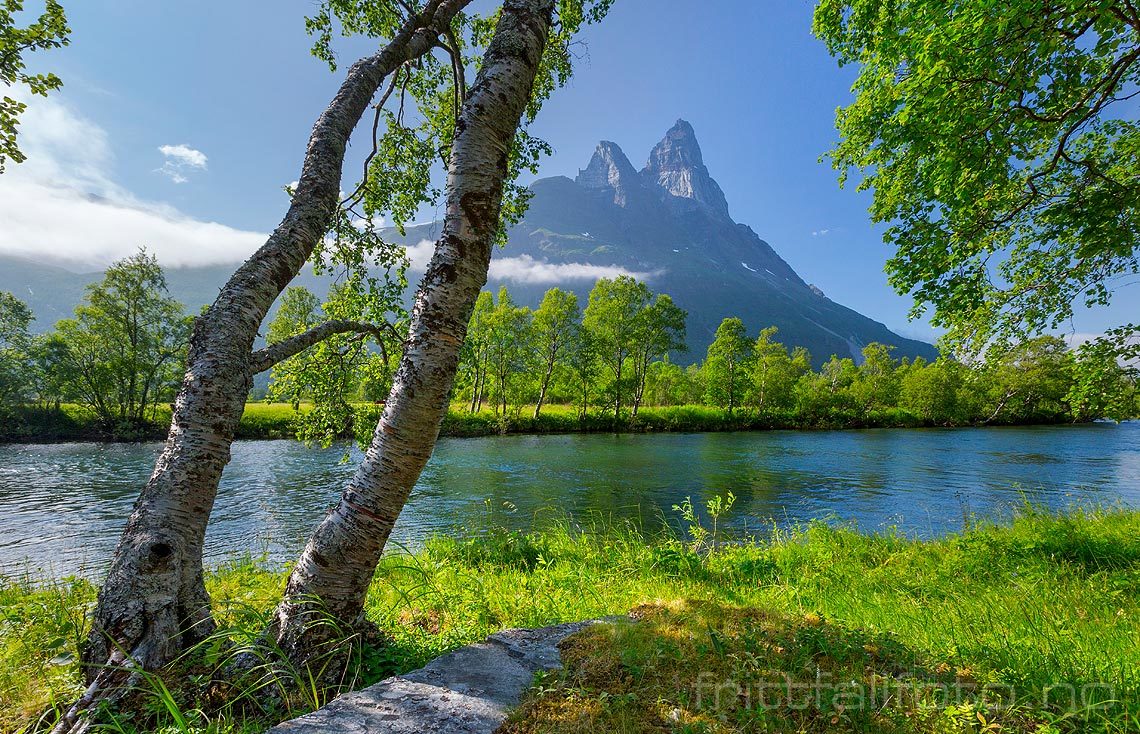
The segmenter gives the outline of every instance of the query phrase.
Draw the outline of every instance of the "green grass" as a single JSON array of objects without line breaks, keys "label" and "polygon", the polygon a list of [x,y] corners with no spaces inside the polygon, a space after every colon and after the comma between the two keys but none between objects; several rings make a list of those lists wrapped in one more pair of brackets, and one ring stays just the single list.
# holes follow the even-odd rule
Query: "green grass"
[{"label": "green grass", "polygon": [[[279,403],[249,402],[245,407],[237,432],[237,439],[270,439],[293,438],[295,430],[295,424],[298,412],[291,404]],[[301,410],[306,408],[302,405]]]},{"label": "green grass", "polygon": [[[381,628],[388,644],[364,646],[351,682],[358,686],[423,664],[439,654],[506,627],[530,627],[641,610],[648,623],[631,628],[603,627],[568,642],[566,674],[546,679],[511,724],[519,732],[608,731],[781,731],[958,732],[1006,731],[1015,732],[1134,732],[1140,730],[1140,513],[1126,510],[1076,510],[1060,516],[1026,507],[1009,525],[981,525],[939,540],[917,541],[897,533],[861,534],[849,528],[814,524],[747,543],[710,542],[698,553],[687,540],[626,525],[557,523],[530,533],[490,531],[474,539],[436,538],[416,553],[386,556],[368,597],[367,616]],[[79,689],[74,657],[93,590],[83,582],[6,581],[0,588],[0,731],[19,730],[50,702],[66,700]],[[1020,703],[1011,711],[997,710],[976,697],[951,710],[921,697],[886,709],[879,717],[845,708],[833,726],[834,706],[760,714],[738,705],[706,710],[694,704],[698,670],[729,678],[752,670],[813,680],[818,672],[864,682],[908,673],[922,680],[1014,688]],[[227,704],[213,671],[198,661],[194,686],[170,684],[171,695],[182,711],[203,710],[192,717],[194,730],[256,730],[321,701],[315,696],[296,695],[265,710]],[[208,584],[230,639],[256,634],[279,592],[284,576],[248,561],[214,570]],[[1040,704],[1050,686],[1089,687],[1110,686],[1116,702],[1097,708],[1068,709]],[[147,726],[174,725],[157,703]]]},{"label": "green grass", "polygon": [[[169,405],[156,406],[153,420],[144,426],[106,428],[100,425],[94,412],[78,404],[64,403],[58,409],[27,406],[0,422],[0,442],[105,441],[125,441],[158,440],[165,438],[171,419],[171,409]],[[293,437],[297,411],[289,404],[248,403],[235,436],[240,439],[273,439]]]},{"label": "green grass", "polygon": [[[753,419],[727,416],[718,409],[699,406],[643,409],[636,418],[626,418],[616,423],[611,417],[593,412],[580,420],[577,409],[563,405],[545,405],[538,419],[533,418],[533,406],[526,407],[514,415],[503,419],[488,408],[472,415],[463,405],[455,404],[442,424],[441,436],[470,437],[504,434],[530,434],[629,431],[709,431],[784,426],[779,422],[760,423]],[[76,404],[63,404],[59,410],[26,408],[0,428],[0,441],[135,440],[156,440],[164,437],[170,420],[170,406],[158,406],[153,423],[148,426],[127,431],[107,430],[99,426],[93,413]],[[298,415],[309,408],[303,403],[296,410],[291,404],[252,402],[247,404],[236,434],[238,439],[277,439],[294,437]],[[356,405],[358,419],[371,425],[380,419],[382,405],[365,403]]]},{"label": "green grass", "polygon": [[[866,413],[838,412],[806,418],[792,412],[762,415],[745,410],[730,414],[718,408],[698,405],[641,408],[636,417],[626,414],[619,420],[595,409],[581,418],[576,407],[567,405],[545,405],[538,419],[533,417],[534,406],[525,406],[502,417],[487,407],[473,415],[466,404],[454,403],[443,421],[441,436],[470,437],[505,434],[540,434],[618,432],[702,432],[781,429],[831,429],[885,427],[918,427],[926,424],[905,410],[893,409]],[[93,413],[79,405],[63,404],[59,410],[28,406],[0,422],[0,442],[95,441],[123,441],[160,440],[165,437],[170,421],[170,406],[157,406],[154,420],[146,426],[108,429],[99,425]],[[249,402],[235,434],[238,439],[277,439],[294,437],[298,415],[309,408],[303,403],[295,410],[291,404]],[[362,403],[356,405],[357,420],[370,427],[378,421],[384,406],[380,404]]]},{"label": "green grass", "polygon": [[463,436],[502,433],[522,433],[527,434],[593,432],[705,432],[746,430],[890,427],[916,427],[924,424],[920,419],[903,410],[873,411],[865,415],[845,414],[828,414],[807,420],[794,413],[762,414],[743,410],[730,414],[720,408],[702,405],[642,407],[635,417],[623,411],[622,419],[615,421],[612,415],[593,410],[582,419],[576,407],[567,405],[544,405],[538,420],[533,417],[533,406],[527,406],[503,418],[486,408],[475,414],[469,413],[469,406],[454,403],[443,425],[443,435]]}]

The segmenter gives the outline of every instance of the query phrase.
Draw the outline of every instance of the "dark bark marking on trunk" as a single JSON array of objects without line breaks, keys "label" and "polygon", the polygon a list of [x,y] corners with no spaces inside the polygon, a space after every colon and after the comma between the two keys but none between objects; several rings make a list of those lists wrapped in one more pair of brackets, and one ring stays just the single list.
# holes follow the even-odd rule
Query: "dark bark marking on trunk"
[{"label": "dark bark marking on trunk", "polygon": [[[499,217],[509,148],[529,98],[547,36],[555,0],[507,0],[478,76],[461,113],[448,173],[448,204],[443,231],[417,294],[403,357],[371,446],[338,504],[315,531],[290,576],[285,595],[269,632],[295,662],[305,665],[327,640],[328,631],[307,623],[319,609],[350,626],[359,623],[368,586],[396,519],[431,453],[446,410],[462,344],[477,295],[486,282],[494,232]],[[335,559],[330,567],[316,561]]]},{"label": "dark bark marking on trunk", "polygon": [[260,250],[239,267],[208,310],[195,320],[188,355],[187,371],[175,403],[170,433],[152,474],[136,502],[116,550],[107,579],[100,590],[83,659],[90,688],[60,720],[55,732],[79,731],[87,726],[80,715],[100,701],[115,697],[106,687],[117,685],[118,678],[107,673],[106,663],[126,655],[145,671],[163,666],[189,645],[212,632],[209,597],[204,587],[201,561],[205,530],[222,471],[230,458],[230,448],[251,383],[250,354],[259,326],[276,298],[301,269],[332,219],[338,197],[345,143],[385,77],[406,61],[428,52],[437,37],[471,0],[430,0],[421,16],[409,21],[381,52],[353,64],[328,108],[319,116],[309,140],[299,186],[284,218]]}]

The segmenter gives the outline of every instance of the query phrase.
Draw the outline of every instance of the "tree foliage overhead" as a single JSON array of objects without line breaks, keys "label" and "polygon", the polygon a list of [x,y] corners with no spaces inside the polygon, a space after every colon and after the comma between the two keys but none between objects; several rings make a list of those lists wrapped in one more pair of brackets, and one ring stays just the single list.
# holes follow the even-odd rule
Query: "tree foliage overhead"
[{"label": "tree foliage overhead", "polygon": [[[61,47],[68,44],[70,32],[62,6],[55,0],[47,0],[42,14],[33,22],[24,27],[17,27],[16,16],[23,11],[23,0],[1,0],[0,5],[0,79],[6,87],[25,86],[31,93],[45,96],[48,92],[59,88],[63,82],[53,73],[28,73],[24,54],[34,51]],[[9,159],[17,163],[26,159],[17,146],[18,118],[27,105],[6,95],[0,96],[0,174],[4,169],[4,164]]]},{"label": "tree foliage overhead", "polygon": [[841,64],[858,63],[854,102],[836,113],[841,140],[830,154],[843,182],[852,168],[862,174],[861,189],[873,189],[872,219],[890,224],[884,238],[897,249],[887,267],[893,287],[916,298],[915,315],[933,305],[933,324],[950,329],[949,344],[963,353],[976,353],[993,343],[1005,345],[1066,321],[1078,306],[1107,304],[1119,279],[1139,272],[1136,251],[1140,238],[1140,137],[1136,101],[1140,85],[1140,3],[1122,0],[821,0],[815,11],[814,30]]},{"label": "tree foliage overhead", "polygon": [[[433,168],[448,163],[458,113],[467,94],[468,79],[473,79],[483,60],[483,54],[495,30],[500,8],[496,4],[492,13],[458,13],[449,32],[438,40],[438,51],[406,64],[394,75],[375,108],[371,146],[358,187],[343,202],[350,211],[359,211],[367,222],[380,215],[387,217],[400,232],[422,207],[437,206],[443,191],[433,181]],[[546,46],[531,100],[516,134],[509,158],[509,169],[498,238],[504,244],[507,227],[521,219],[530,193],[516,181],[525,170],[535,174],[541,157],[552,152],[548,143],[529,134],[529,127],[552,92],[567,82],[573,71],[572,45],[581,26],[603,19],[614,0],[559,0],[556,9],[557,22]],[[312,54],[337,69],[335,42],[338,37],[391,38],[409,13],[422,11],[424,0],[323,0],[315,13],[306,20],[306,28],[314,39]]]},{"label": "tree foliage overhead", "polygon": [[[322,307],[325,316],[387,324],[401,334],[407,319],[401,304],[409,265],[404,247],[384,239],[380,223],[391,224],[402,234],[407,224],[423,211],[436,211],[445,192],[438,181],[450,158],[459,113],[496,28],[500,7],[496,3],[489,14],[458,12],[449,31],[437,38],[435,50],[399,67],[374,101],[365,161],[352,191],[341,200],[335,224],[312,258],[316,272],[334,276],[337,290]],[[541,157],[550,152],[550,146],[527,132],[546,98],[570,78],[574,57],[571,46],[582,25],[602,20],[613,0],[559,0],[555,28],[545,50],[532,96],[508,154],[508,172],[496,241],[505,244],[507,228],[523,216],[530,192],[516,181],[524,171],[536,172]],[[357,36],[378,39],[392,38],[410,14],[422,12],[440,0],[408,2],[404,0],[323,0],[305,24],[314,41],[311,53],[335,70],[338,63],[335,47],[338,39]],[[319,354],[293,361],[292,367],[304,363],[306,379],[337,388],[312,394],[317,407],[307,438],[327,442],[337,435],[347,416],[344,404],[331,396],[341,393],[347,373],[341,368],[343,348],[318,348]],[[400,344],[390,342],[386,349],[396,351]]]}]

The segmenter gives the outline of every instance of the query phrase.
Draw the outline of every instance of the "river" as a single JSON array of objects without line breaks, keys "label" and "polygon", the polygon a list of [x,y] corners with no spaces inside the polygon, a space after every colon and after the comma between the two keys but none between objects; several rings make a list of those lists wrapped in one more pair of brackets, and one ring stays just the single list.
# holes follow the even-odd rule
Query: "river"
[{"label": "river", "polygon": [[[695,502],[732,490],[738,503],[723,522],[737,531],[757,531],[817,519],[852,523],[871,531],[891,526],[924,537],[958,530],[968,514],[1003,517],[1025,499],[1056,509],[1079,504],[1140,506],[1140,423],[1056,427],[627,435],[516,436],[441,440],[397,526],[393,540],[412,549],[430,534],[476,532],[492,524],[524,528],[545,517],[636,519],[658,528],[662,517],[676,520],[671,507],[690,494]],[[138,491],[150,471],[161,444],[0,445],[0,574],[100,576]],[[359,454],[341,463],[345,448],[311,449],[293,441],[240,441],[223,478],[207,537],[207,564],[248,552],[282,563],[294,559],[312,527],[334,503]]]}]

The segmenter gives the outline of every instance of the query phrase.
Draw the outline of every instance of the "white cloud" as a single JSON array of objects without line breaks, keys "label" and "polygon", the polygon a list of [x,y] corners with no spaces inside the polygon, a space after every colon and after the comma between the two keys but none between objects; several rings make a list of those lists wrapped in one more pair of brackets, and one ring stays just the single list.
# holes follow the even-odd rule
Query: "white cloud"
[{"label": "white cloud", "polygon": [[207,156],[203,153],[184,144],[176,145],[163,145],[159,147],[159,151],[166,157],[178,164],[203,170],[207,168]]},{"label": "white cloud", "polygon": [[832,230],[825,228],[817,230],[811,232],[811,236],[816,237],[823,237],[828,235]]},{"label": "white cloud", "polygon": [[[660,275],[660,271],[650,272],[636,272],[617,266],[607,266],[573,262],[567,263],[553,263],[537,260],[528,255],[509,257],[498,257],[496,253],[491,262],[488,276],[491,280],[530,284],[555,284],[570,281],[595,281],[602,278],[613,278],[624,275],[644,280]],[[406,248],[412,271],[424,272],[434,252],[435,243],[430,240],[423,240]]]},{"label": "white cloud", "polygon": [[527,254],[522,256],[492,259],[488,278],[522,283],[541,284],[554,284],[571,280],[595,281],[602,278],[613,278],[623,275],[630,276],[640,280],[648,280],[660,272],[636,272],[617,266],[605,266],[586,263],[552,263],[536,260]]},{"label": "white cloud", "polygon": [[[233,263],[244,260],[265,241],[266,234],[235,229],[219,223],[194,219],[169,205],[140,199],[111,179],[112,148],[107,131],[73,111],[57,97],[45,99],[12,89],[29,106],[22,117],[20,143],[29,160],[9,166],[0,177],[0,253],[100,268],[145,246],[167,266]],[[186,146],[170,146],[173,157],[193,169],[205,168],[206,156]]]},{"label": "white cloud", "polygon": [[165,145],[159,146],[158,150],[166,159],[162,166],[156,171],[166,176],[175,184],[185,183],[189,180],[185,172],[191,170],[206,170],[208,158],[205,154],[185,144]]},{"label": "white cloud", "polygon": [[434,252],[434,242],[430,240],[422,240],[414,245],[406,246],[406,253],[410,263],[411,270],[419,272],[425,271],[430,260]]},{"label": "white cloud", "polygon": [[374,230],[380,230],[387,226],[385,218],[379,215],[375,215],[368,219],[360,217],[356,217],[352,219],[352,226],[359,231],[364,231],[370,228]]}]

